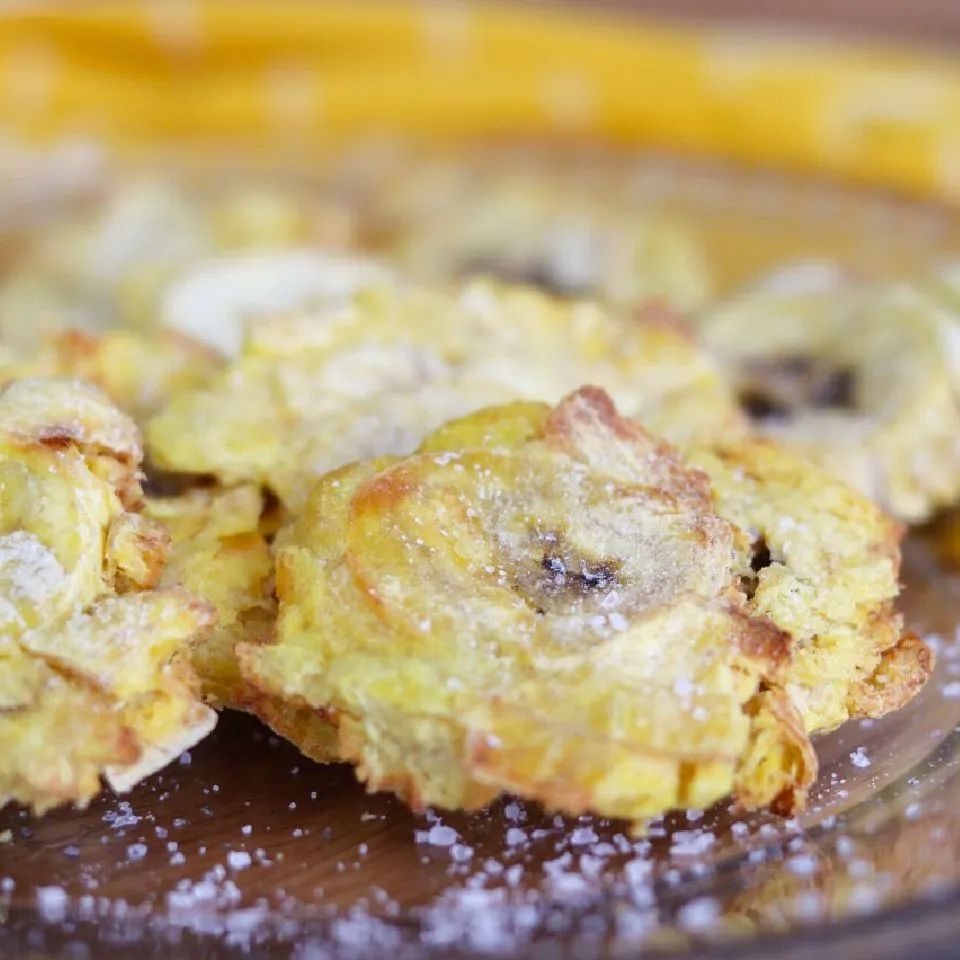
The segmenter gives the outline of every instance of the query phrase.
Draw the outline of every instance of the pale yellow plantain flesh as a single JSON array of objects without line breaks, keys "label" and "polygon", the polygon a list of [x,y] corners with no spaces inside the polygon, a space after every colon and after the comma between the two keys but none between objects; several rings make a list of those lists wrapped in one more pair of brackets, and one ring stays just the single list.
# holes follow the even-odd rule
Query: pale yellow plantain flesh
[{"label": "pale yellow plantain flesh", "polygon": [[766,618],[791,636],[794,655],[781,680],[811,734],[831,729],[851,718],[879,715],[901,706],[914,695],[930,673],[933,656],[923,643],[903,631],[903,621],[893,604],[900,591],[899,578],[901,528],[877,506],[828,472],[770,440],[749,440],[689,452],[689,462],[709,475],[718,512],[738,528],[735,563],[747,590],[749,612]]},{"label": "pale yellow plantain flesh", "polygon": [[761,287],[705,311],[698,322],[698,331],[725,371],[758,430],[814,460],[909,524],[919,523],[960,497],[960,379],[955,358],[960,312],[931,282],[858,284],[837,282],[823,289]]},{"label": "pale yellow plantain flesh", "polygon": [[139,332],[130,330],[113,330],[97,333],[68,330],[48,335],[35,349],[0,358],[0,382],[35,377],[65,378],[85,380],[96,385],[122,410],[141,423],[171,400],[177,392],[205,385],[222,366],[222,358],[210,348],[174,331]]},{"label": "pale yellow plantain flesh", "polygon": [[659,312],[646,318],[620,314],[585,302],[565,303],[531,290],[477,282],[451,292],[426,288],[367,291],[343,309],[255,323],[243,354],[206,387],[180,394],[149,425],[147,435],[153,461],[164,470],[212,474],[225,484],[252,481],[268,487],[295,513],[302,508],[317,477],[357,458],[409,452],[443,422],[490,405],[525,399],[554,402],[583,383],[595,383],[609,390],[625,413],[635,416],[656,433],[682,445],[743,431],[744,424],[734,401],[709,360],[673,321]]},{"label": "pale yellow plantain flesh", "polygon": [[216,616],[207,604],[178,589],[153,589],[161,574],[167,547],[166,531],[139,514],[141,447],[135,424],[95,389],[76,381],[29,379],[10,384],[0,392],[0,657],[5,667],[0,692],[0,805],[12,799],[41,811],[63,802],[84,803],[97,792],[102,774],[118,789],[125,789],[206,735],[215,716],[197,700],[188,655],[190,643],[212,627]]},{"label": "pale yellow plantain flesh", "polygon": [[264,496],[256,486],[248,484],[231,488],[207,487],[190,490],[176,497],[148,499],[144,514],[164,525],[171,536],[171,550],[160,580],[161,585],[183,587],[214,605],[218,615],[218,625],[210,635],[200,639],[191,649],[191,665],[200,681],[204,700],[214,707],[257,712],[275,731],[293,741],[314,761],[335,760],[335,732],[321,712],[289,705],[263,694],[243,679],[234,650],[239,642],[263,640],[274,628],[277,604],[273,594],[274,567],[272,553],[264,531]]}]

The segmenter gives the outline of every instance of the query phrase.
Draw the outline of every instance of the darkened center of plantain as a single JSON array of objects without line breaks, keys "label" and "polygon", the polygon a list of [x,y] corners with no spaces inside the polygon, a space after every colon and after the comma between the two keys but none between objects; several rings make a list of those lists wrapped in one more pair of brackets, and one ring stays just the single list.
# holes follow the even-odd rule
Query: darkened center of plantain
[{"label": "darkened center of plantain", "polygon": [[738,397],[745,412],[755,421],[787,420],[804,409],[827,410],[851,410],[855,407],[856,389],[856,374],[852,367],[833,364],[815,357],[792,356],[768,360],[755,360],[748,364],[741,379]]},{"label": "darkened center of plantain", "polygon": [[759,575],[762,570],[768,567],[774,562],[768,545],[764,537],[760,535],[751,545],[750,558],[750,573],[744,573],[740,575],[739,580],[740,587],[749,601],[753,599],[759,584]]},{"label": "darkened center of plantain", "polygon": [[592,287],[586,284],[574,282],[570,278],[566,278],[549,264],[535,258],[513,260],[491,256],[477,256],[463,262],[460,266],[458,272],[461,277],[467,278],[475,276],[491,277],[506,283],[531,286],[558,297],[570,297],[587,295],[592,292]]},{"label": "darkened center of plantain", "polygon": [[515,588],[534,608],[538,614],[563,613],[576,606],[601,600],[621,584],[621,562],[615,559],[591,556],[571,545],[558,532],[533,533],[530,551],[519,566]]}]

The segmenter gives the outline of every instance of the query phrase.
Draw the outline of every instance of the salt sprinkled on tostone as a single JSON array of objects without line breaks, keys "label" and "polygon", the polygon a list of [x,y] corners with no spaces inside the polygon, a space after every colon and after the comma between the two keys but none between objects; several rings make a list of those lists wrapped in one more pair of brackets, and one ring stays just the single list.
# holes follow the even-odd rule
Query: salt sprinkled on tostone
[{"label": "salt sprinkled on tostone", "polygon": [[850,759],[852,764],[857,767],[863,769],[867,768],[871,766],[871,761],[865,752],[865,748],[861,746],[849,754]]}]

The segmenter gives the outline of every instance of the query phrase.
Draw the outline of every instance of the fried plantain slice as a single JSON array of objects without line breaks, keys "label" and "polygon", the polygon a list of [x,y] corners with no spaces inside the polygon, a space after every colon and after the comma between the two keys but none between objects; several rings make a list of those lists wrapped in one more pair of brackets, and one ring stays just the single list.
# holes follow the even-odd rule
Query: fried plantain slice
[{"label": "fried plantain slice", "polygon": [[327,712],[336,727],[338,755],[353,762],[371,789],[393,788],[415,806],[477,807],[506,789],[570,813],[592,812],[639,820],[678,806],[704,806],[732,792],[750,805],[799,805],[817,764],[790,700],[782,697],[775,712],[760,693],[788,667],[791,640],[768,621],[748,615],[732,569],[736,530],[713,510],[708,479],[634,422],[619,417],[604,391],[584,387],[554,407],[527,402],[481,412],[441,428],[412,456],[361,461],[322,478],[301,517],[281,533],[277,550],[278,627],[271,642],[238,646],[243,675],[267,695]]},{"label": "fried plantain slice", "polygon": [[195,679],[183,654],[186,641],[212,626],[214,619],[208,606],[183,592],[158,590],[101,599],[89,609],[63,621],[27,632],[19,638],[20,647],[72,677],[84,681],[112,699],[119,724],[134,733],[140,754],[134,763],[113,763],[104,770],[114,790],[127,790],[145,776],[162,767],[211,731],[215,717],[195,697]]},{"label": "fried plantain slice", "polygon": [[641,321],[586,302],[565,303],[531,290],[476,282],[454,292],[425,288],[366,291],[344,309],[256,324],[242,355],[207,388],[179,395],[147,428],[153,462],[165,470],[212,474],[228,484],[253,480],[271,489],[294,513],[302,508],[315,478],[358,457],[411,452],[429,431],[449,419],[492,404],[521,399],[555,401],[584,382],[595,382],[610,390],[625,411],[642,419],[652,430],[682,444],[744,428],[735,403],[714,368],[689,337],[660,312]]},{"label": "fried plantain slice", "polygon": [[0,358],[0,382],[31,377],[69,378],[89,381],[104,391],[116,405],[140,423],[166,404],[177,392],[206,384],[222,366],[223,360],[216,352],[189,337],[173,331],[159,331],[148,333],[117,329],[101,333],[67,330],[47,336],[37,351],[10,359]]},{"label": "fried plantain slice", "polygon": [[213,627],[213,609],[180,590],[152,590],[161,573],[169,538],[160,526],[135,512],[141,504],[139,435],[134,424],[93,387],[78,381],[27,379],[8,384],[0,393],[0,655],[6,666],[0,688],[0,743],[11,747],[0,752],[0,804],[13,799],[40,811],[69,800],[82,804],[97,792],[101,773],[118,789],[125,789],[201,738],[211,727],[215,716],[195,699],[195,678],[184,655],[194,638]]},{"label": "fried plantain slice", "polygon": [[269,629],[277,608],[272,594],[273,564],[268,543],[259,530],[264,498],[256,485],[245,485],[232,488],[198,488],[173,498],[148,498],[144,514],[164,525],[171,537],[171,549],[160,583],[166,586],[178,585],[211,602],[218,612],[218,628],[192,649],[193,664],[202,682],[204,698],[215,706],[243,706],[247,691],[233,656],[233,647],[239,638],[256,636],[259,629]]},{"label": "fried plantain slice", "polygon": [[[249,181],[202,185],[191,178],[117,174],[82,206],[25,236],[0,283],[0,342],[28,352],[35,350],[44,336],[70,328],[99,333],[118,327],[154,331],[158,318],[173,328],[213,335],[198,338],[219,347],[225,336],[206,321],[228,304],[234,313],[290,306],[291,296],[307,303],[317,292],[338,292],[335,279],[331,289],[331,260],[309,248],[336,250],[345,247],[352,229],[341,201],[333,197]],[[170,298],[167,292],[186,283],[193,295]],[[212,294],[203,277],[227,284]],[[241,318],[237,315],[226,318],[239,328]]]},{"label": "fried plantain slice", "polygon": [[709,474],[718,513],[737,527],[735,566],[748,597],[748,611],[771,621],[791,636],[795,652],[781,679],[810,733],[828,730],[853,717],[874,716],[900,706],[916,692],[930,673],[933,658],[923,643],[903,631],[902,619],[893,606],[899,591],[899,541],[903,529],[874,504],[828,472],[770,440],[754,439],[690,452],[689,463]]},{"label": "fried plantain slice", "polygon": [[675,213],[655,209],[642,197],[630,165],[610,155],[558,163],[554,157],[533,151],[472,151],[469,156],[417,156],[406,162],[398,158],[366,188],[364,221],[373,245],[394,259],[408,275],[434,282],[477,274],[534,286],[560,296],[593,297],[630,308],[657,302],[685,312],[702,307],[708,300],[714,281],[703,244],[691,224]]},{"label": "fried plantain slice", "polygon": [[140,753],[131,731],[117,722],[114,700],[100,691],[60,674],[41,659],[28,654],[9,638],[0,636],[0,808],[12,798],[31,804],[38,814],[59,804],[94,796],[100,790],[100,773],[109,766],[135,763]]},{"label": "fried plantain slice", "polygon": [[190,652],[193,669],[200,680],[204,700],[215,707],[255,712],[276,731],[295,741],[308,756],[317,761],[334,760],[335,733],[324,716],[311,709],[293,706],[259,692],[243,679],[235,653],[237,643],[258,641],[270,633],[275,623],[277,606],[273,591],[274,569],[270,546],[264,532],[264,497],[258,486],[247,484],[231,488],[210,487],[194,489],[173,498],[149,498],[144,513],[165,526],[172,539],[169,557],[160,580],[161,586],[180,586],[212,603],[218,613],[217,629],[194,645]]},{"label": "fried plantain slice", "polygon": [[811,457],[906,522],[917,523],[960,498],[960,402],[954,356],[958,315],[929,283],[871,285],[833,280],[809,289],[793,284],[787,274],[703,314],[698,332],[734,382],[742,404],[758,429]]},{"label": "fried plantain slice", "polygon": [[163,294],[160,311],[160,322],[172,330],[181,331],[231,357],[241,352],[248,323],[254,317],[298,310],[329,308],[344,304],[363,289],[394,284],[396,280],[386,269],[371,259],[335,255],[304,248],[284,248],[247,251],[203,260],[174,280]]}]

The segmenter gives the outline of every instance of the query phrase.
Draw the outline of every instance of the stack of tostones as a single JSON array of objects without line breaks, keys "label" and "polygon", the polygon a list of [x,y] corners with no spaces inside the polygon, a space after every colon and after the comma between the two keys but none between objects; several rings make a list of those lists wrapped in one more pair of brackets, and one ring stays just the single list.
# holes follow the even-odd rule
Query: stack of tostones
[{"label": "stack of tostones", "polygon": [[178,589],[153,589],[161,574],[167,546],[165,530],[139,513],[141,445],[135,425],[94,388],[72,381],[27,379],[8,385],[0,394],[0,663],[0,806],[12,799],[40,811],[64,802],[84,803],[98,791],[101,774],[117,789],[125,789],[203,737],[213,727],[214,714],[198,702],[188,654],[191,643],[212,627],[216,616],[207,604]]},{"label": "stack of tostones", "polygon": [[582,383],[598,383],[611,392],[624,411],[642,420],[651,430],[683,445],[720,434],[736,434],[744,428],[734,401],[711,363],[673,320],[659,310],[639,319],[585,302],[565,303],[531,290],[474,282],[455,293],[428,288],[369,290],[344,308],[254,323],[243,354],[206,387],[181,393],[147,428],[152,461],[164,470],[211,474],[224,483],[256,482],[272,490],[293,513],[301,510],[317,477],[354,459],[415,450],[422,437],[445,421],[489,405],[520,399],[555,401]]},{"label": "stack of tostones", "polygon": [[[568,172],[535,178],[485,165],[425,168],[401,184],[384,181],[367,241],[422,277],[490,273],[558,291],[565,297],[485,279],[450,287],[410,286],[372,261],[311,251],[314,228],[278,197],[254,196],[203,208],[153,182],[118,192],[101,217],[51,235],[32,252],[31,266],[0,289],[0,490],[0,797],[40,809],[93,797],[102,777],[125,789],[211,729],[214,707],[252,711],[314,759],[351,761],[372,789],[393,789],[413,805],[475,808],[508,791],[573,815],[588,812],[640,822],[676,807],[705,807],[729,795],[744,808],[800,809],[818,767],[810,737],[856,717],[877,717],[904,704],[929,677],[932,655],[897,614],[900,527],[882,509],[912,523],[960,497],[960,409],[950,347],[957,326],[946,283],[805,289],[774,282],[697,317],[710,357],[663,304],[702,308],[708,281],[695,241],[677,222],[629,212]],[[151,469],[176,495],[143,497],[138,422],[145,425]],[[588,290],[607,303],[573,299]]]}]

